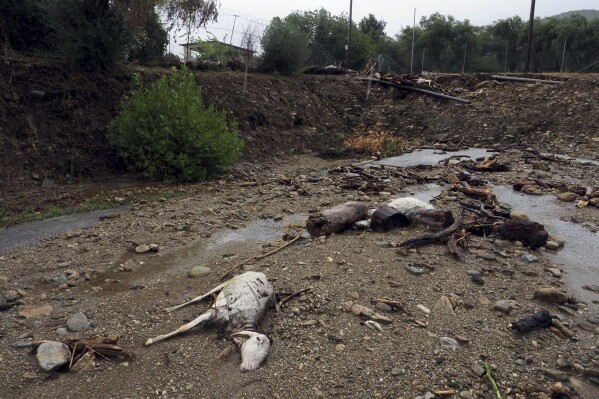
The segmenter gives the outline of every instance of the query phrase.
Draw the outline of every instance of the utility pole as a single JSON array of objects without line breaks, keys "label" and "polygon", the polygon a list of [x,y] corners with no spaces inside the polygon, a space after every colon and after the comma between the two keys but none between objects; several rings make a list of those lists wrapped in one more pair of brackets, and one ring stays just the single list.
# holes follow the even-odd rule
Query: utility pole
[{"label": "utility pole", "polygon": [[529,70],[531,51],[533,31],[533,27],[535,11],[535,0],[531,0],[531,6],[529,23],[528,34],[528,41],[525,59],[524,72],[529,72]]},{"label": "utility pole", "polygon": [[231,34],[230,43],[230,52],[232,55],[232,42],[236,20],[238,16],[239,15],[233,15],[234,17],[234,22]]},{"label": "utility pole", "polygon": [[349,22],[348,44],[347,49],[347,55],[346,66],[348,70],[351,66],[351,57],[352,35],[352,24],[353,26],[352,18],[353,0],[350,0]]},{"label": "utility pole", "polygon": [[563,73],[565,58],[566,47],[567,39],[564,40],[563,52],[561,66],[560,73]]},{"label": "utility pole", "polygon": [[415,29],[416,11],[416,7],[414,10],[413,24],[413,28],[412,33],[413,33],[412,38],[411,60],[411,65],[410,74],[413,74],[413,63],[414,53],[415,33]]},{"label": "utility pole", "polygon": [[462,69],[461,73],[464,74],[465,72],[466,59],[467,51],[467,43],[465,43],[464,53]]},{"label": "utility pole", "polygon": [[424,62],[425,56],[426,46],[424,46],[423,49],[421,65],[421,73],[424,72]]}]

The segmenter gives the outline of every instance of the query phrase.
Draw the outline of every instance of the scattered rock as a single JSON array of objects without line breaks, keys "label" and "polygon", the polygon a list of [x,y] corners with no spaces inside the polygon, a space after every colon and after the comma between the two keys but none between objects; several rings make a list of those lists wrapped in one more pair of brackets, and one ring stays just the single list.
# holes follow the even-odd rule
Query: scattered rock
[{"label": "scattered rock", "polygon": [[59,328],[57,328],[56,333],[60,336],[64,336],[68,334],[68,332],[67,328],[61,327]]},{"label": "scattered rock", "polygon": [[510,213],[510,219],[515,220],[529,221],[530,219],[528,215],[523,211],[519,210],[512,210]]},{"label": "scattered rock", "polygon": [[135,252],[139,254],[142,254],[150,252],[151,250],[150,246],[148,245],[142,244],[144,245],[139,245],[135,247]]},{"label": "scattered rock", "polygon": [[559,370],[547,369],[542,369],[543,373],[554,380],[566,382],[569,381],[569,377],[568,373]]},{"label": "scattered rock", "polygon": [[93,351],[88,351],[71,367],[70,371],[75,373],[90,370],[95,367],[95,361],[94,363],[95,356]]},{"label": "scattered rock", "polygon": [[61,342],[51,342],[43,342],[38,348],[36,353],[36,357],[41,368],[46,371],[50,371],[56,367],[65,364],[70,360],[71,352],[67,345]]},{"label": "scattered rock", "polygon": [[52,311],[52,306],[48,304],[45,304],[40,306],[27,306],[20,311],[19,315],[27,319],[31,319],[44,316],[48,316]]},{"label": "scattered rock", "polygon": [[8,283],[9,281],[8,277],[4,276],[0,276],[0,284],[3,284],[1,285]]},{"label": "scattered rock", "polygon": [[540,288],[535,291],[532,298],[542,301],[553,303],[565,303],[568,299],[567,294],[561,291],[556,288]]},{"label": "scattered rock", "polygon": [[558,243],[559,247],[563,247],[565,245],[565,241],[554,234],[550,233],[549,232],[547,240],[550,241],[552,241]]},{"label": "scattered rock", "polygon": [[550,250],[555,250],[559,249],[560,246],[559,245],[557,242],[551,241],[548,240],[545,245],[546,248]]},{"label": "scattered rock", "polygon": [[435,305],[434,308],[435,311],[441,312],[445,314],[451,315],[455,314],[454,311],[453,306],[450,300],[447,296],[441,296],[440,298]]},{"label": "scattered rock", "polygon": [[423,274],[424,272],[424,270],[422,268],[415,266],[411,264],[409,264],[405,266],[405,269],[412,274],[416,275],[418,276]]},{"label": "scattered rock", "polygon": [[151,244],[149,245],[150,251],[154,252],[158,252],[160,249],[159,245],[157,244]]},{"label": "scattered rock", "polygon": [[576,194],[572,192],[562,192],[564,193],[560,193],[557,197],[560,201],[567,202],[571,202],[575,201],[578,197],[577,194]]},{"label": "scattered rock", "polygon": [[441,346],[446,347],[444,348],[456,349],[460,346],[459,345],[458,341],[452,338],[448,337],[440,337],[440,340]]},{"label": "scattered rock", "polygon": [[471,366],[471,370],[476,376],[480,377],[484,375],[485,373],[484,367],[477,363],[473,363]]},{"label": "scattered rock", "polygon": [[212,271],[212,269],[208,267],[204,266],[195,266],[191,268],[187,271],[187,276],[191,278],[195,278],[210,274]]},{"label": "scattered rock", "polygon": [[493,309],[502,313],[507,314],[508,314],[515,308],[512,302],[508,300],[498,300],[494,305]]},{"label": "scattered rock", "polygon": [[547,271],[555,277],[559,278],[560,276],[561,278],[561,270],[558,268],[547,268]]},{"label": "scattered rock", "polygon": [[70,331],[78,332],[82,332],[91,329],[91,324],[86,316],[83,312],[79,312],[72,315],[67,321],[67,326]]},{"label": "scattered rock", "polygon": [[538,261],[538,257],[528,253],[525,253],[521,255],[521,259],[529,263],[535,263]]}]

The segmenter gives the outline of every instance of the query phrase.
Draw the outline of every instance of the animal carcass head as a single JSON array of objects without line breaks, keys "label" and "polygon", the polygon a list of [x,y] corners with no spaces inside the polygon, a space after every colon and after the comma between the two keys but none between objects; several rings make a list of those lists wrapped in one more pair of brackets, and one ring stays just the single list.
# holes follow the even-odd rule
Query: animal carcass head
[{"label": "animal carcass head", "polygon": [[251,371],[257,369],[267,356],[270,348],[270,341],[266,335],[250,331],[241,331],[231,335],[233,341],[240,349],[242,361],[240,368],[241,371]]}]

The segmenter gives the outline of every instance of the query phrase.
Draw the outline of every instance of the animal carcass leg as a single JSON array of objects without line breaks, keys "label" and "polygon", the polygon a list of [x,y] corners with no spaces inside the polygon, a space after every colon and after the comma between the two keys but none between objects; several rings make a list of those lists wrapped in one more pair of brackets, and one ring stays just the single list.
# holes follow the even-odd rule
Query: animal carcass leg
[{"label": "animal carcass leg", "polygon": [[154,343],[162,341],[179,334],[185,333],[194,327],[202,323],[208,322],[215,316],[216,312],[213,308],[209,310],[190,322],[180,327],[176,330],[167,334],[157,336],[157,337],[146,340],[144,344],[146,346],[150,345]]},{"label": "animal carcass leg", "polygon": [[228,283],[229,282],[226,282],[219,285],[208,292],[189,301],[166,309],[164,310],[169,313],[173,311],[189,305],[195,303],[202,301],[202,300],[211,295],[222,290]]}]

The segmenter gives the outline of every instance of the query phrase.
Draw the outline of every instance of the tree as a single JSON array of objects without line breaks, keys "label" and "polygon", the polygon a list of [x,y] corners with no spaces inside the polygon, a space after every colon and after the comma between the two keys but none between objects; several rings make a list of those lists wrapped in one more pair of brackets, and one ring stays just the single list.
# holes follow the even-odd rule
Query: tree
[{"label": "tree", "polygon": [[376,39],[382,38],[385,34],[385,28],[388,23],[383,20],[377,20],[373,14],[369,14],[368,17],[364,17],[358,24],[360,31]]},{"label": "tree", "polygon": [[208,22],[217,21],[218,15],[218,9],[221,5],[215,0],[163,0],[161,7],[165,14],[168,23],[167,28],[168,31],[175,30],[185,30],[187,34],[187,43],[189,43],[192,30],[195,29],[204,28]]},{"label": "tree", "polygon": [[264,69],[278,72],[287,75],[292,75],[298,73],[304,65],[308,55],[308,40],[307,36],[292,24],[275,16],[267,28],[262,38],[261,43],[263,50],[263,60],[262,65]]},{"label": "tree", "polygon": [[249,64],[253,56],[252,52],[256,50],[259,39],[258,31],[255,25],[251,25],[247,24],[244,30],[241,43],[241,47],[249,51],[245,52],[244,53],[245,72],[244,77],[243,94],[246,95],[247,82],[248,70]]}]

